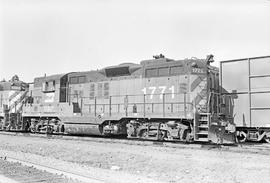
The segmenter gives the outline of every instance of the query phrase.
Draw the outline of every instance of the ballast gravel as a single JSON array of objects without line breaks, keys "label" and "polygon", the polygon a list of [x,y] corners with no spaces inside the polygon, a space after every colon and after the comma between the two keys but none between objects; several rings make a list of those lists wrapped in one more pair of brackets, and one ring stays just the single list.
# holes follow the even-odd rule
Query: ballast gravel
[{"label": "ballast gravel", "polygon": [[82,173],[87,173],[102,178],[108,182],[167,182],[171,183],[182,182],[207,182],[211,183],[238,182],[270,182],[270,165],[269,167],[270,158],[269,154],[251,153],[243,153],[224,151],[217,149],[206,149],[173,148],[158,146],[146,146],[123,144],[104,142],[97,142],[74,140],[52,139],[6,135],[0,135],[0,156],[6,155],[10,155],[49,164],[57,167],[57,166]]},{"label": "ballast gravel", "polygon": [[13,162],[9,162],[4,158],[6,157],[0,157],[0,175],[2,175],[12,180],[14,180],[14,182],[24,183],[35,182],[57,183],[74,183],[78,182],[78,181],[65,178],[59,175],[54,174],[39,170],[33,167],[25,166],[19,163]]}]

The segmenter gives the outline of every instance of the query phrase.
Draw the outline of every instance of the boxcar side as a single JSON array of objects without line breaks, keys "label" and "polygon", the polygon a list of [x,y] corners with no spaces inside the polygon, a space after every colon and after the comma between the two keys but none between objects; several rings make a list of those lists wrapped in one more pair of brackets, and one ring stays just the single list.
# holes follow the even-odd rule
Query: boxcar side
[{"label": "boxcar side", "polygon": [[270,140],[270,71],[270,56],[264,56],[262,57],[257,57],[233,60],[225,61],[220,62],[221,74],[221,85],[224,94],[232,96],[233,100],[233,107],[234,123],[236,124],[238,133],[238,140],[243,141],[249,140],[258,141],[264,139],[269,142]]}]

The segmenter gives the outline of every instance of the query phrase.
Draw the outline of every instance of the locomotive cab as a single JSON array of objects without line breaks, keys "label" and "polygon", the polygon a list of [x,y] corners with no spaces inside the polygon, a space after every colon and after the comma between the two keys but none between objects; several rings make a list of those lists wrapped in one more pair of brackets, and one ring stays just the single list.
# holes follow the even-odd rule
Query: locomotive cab
[{"label": "locomotive cab", "polygon": [[34,79],[34,83],[30,87],[28,100],[23,109],[22,117],[23,117],[24,130],[35,132],[44,132],[48,133],[57,132],[63,132],[63,126],[59,118],[62,115],[70,110],[68,106],[65,102],[67,97],[67,74],[60,74],[56,75],[40,77]]}]

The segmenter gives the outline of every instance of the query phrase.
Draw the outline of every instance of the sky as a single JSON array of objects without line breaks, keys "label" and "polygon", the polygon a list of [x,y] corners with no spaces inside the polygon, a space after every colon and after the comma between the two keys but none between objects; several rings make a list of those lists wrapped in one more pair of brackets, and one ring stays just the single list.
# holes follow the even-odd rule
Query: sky
[{"label": "sky", "polygon": [[132,0],[9,0],[0,0],[0,80],[4,78],[8,80],[16,73],[22,81],[32,82],[34,78],[39,76],[79,71],[84,71],[100,69],[107,66],[115,65],[125,62],[131,62],[138,63],[142,60],[151,59],[153,55],[163,53],[167,58],[182,59],[194,57],[204,58],[209,54],[213,54],[215,59],[214,65],[219,66],[218,61],[258,56],[270,55],[270,0]]}]

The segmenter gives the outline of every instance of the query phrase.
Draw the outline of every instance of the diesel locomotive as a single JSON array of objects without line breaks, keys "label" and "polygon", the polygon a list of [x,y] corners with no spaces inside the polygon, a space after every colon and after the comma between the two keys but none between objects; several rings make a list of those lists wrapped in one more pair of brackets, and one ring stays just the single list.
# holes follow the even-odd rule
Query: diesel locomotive
[{"label": "diesel locomotive", "polygon": [[[20,94],[20,100],[16,100],[17,105],[21,106],[13,112],[12,103],[15,94],[6,95],[6,100],[1,100],[2,112],[2,129],[13,129],[36,132],[77,134],[84,135],[98,135],[107,136],[124,135],[128,138],[137,138],[154,140],[211,142],[216,143],[234,143],[236,131],[231,108],[233,96],[220,93],[219,72],[218,67],[210,66],[214,55],[210,55],[205,59],[194,58],[181,60],[170,59],[161,54],[149,60],[140,61],[140,64],[128,63],[107,67],[100,70],[94,70],[83,72],[74,72],[34,78],[34,82],[17,91],[10,88],[8,92]],[[10,120],[10,116],[17,114],[16,120]],[[1,96],[7,91],[0,91]]]},{"label": "diesel locomotive", "polygon": [[23,105],[28,97],[28,89],[29,85],[27,83],[20,81],[18,76],[16,75],[11,78],[11,80],[7,81],[4,80],[0,81],[0,129],[8,129],[6,130],[15,129],[21,129],[22,125],[21,116],[24,105]]}]

